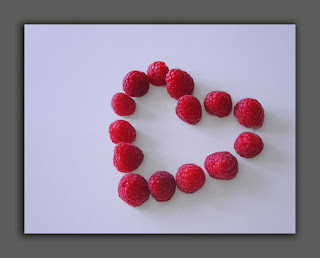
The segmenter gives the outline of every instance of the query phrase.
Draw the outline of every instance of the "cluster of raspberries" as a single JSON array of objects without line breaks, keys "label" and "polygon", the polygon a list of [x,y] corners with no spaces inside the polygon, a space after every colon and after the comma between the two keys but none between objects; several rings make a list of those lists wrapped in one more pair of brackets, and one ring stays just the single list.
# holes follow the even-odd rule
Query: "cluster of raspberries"
[{"label": "cluster of raspberries", "polygon": [[[179,167],[175,177],[166,171],[157,171],[147,180],[139,174],[130,173],[138,168],[143,161],[144,155],[142,151],[132,143],[136,137],[136,130],[130,123],[124,120],[117,120],[110,125],[109,132],[111,141],[116,144],[114,151],[113,163],[117,170],[126,174],[120,181],[118,188],[119,197],[128,204],[134,207],[140,206],[148,199],[150,194],[157,202],[165,202],[170,200],[175,193],[176,187],[181,191],[188,194],[193,193],[201,189],[205,182],[205,174],[202,168],[194,164],[185,164]],[[132,97],[142,97],[149,91],[149,84],[166,87],[170,96],[177,100],[176,113],[181,120],[189,124],[194,125],[200,121],[202,116],[202,109],[200,101],[192,95],[194,90],[194,82],[191,76],[185,71],[178,69],[169,70],[165,63],[160,61],[152,63],[148,68],[147,73],[139,71],[130,71],[123,80],[123,89],[125,93],[118,93],[113,96],[111,103],[114,112],[120,116],[130,116],[135,112],[136,104]],[[224,151],[211,154],[205,159],[204,166],[210,177],[221,180],[230,180],[236,177],[238,170],[238,161],[230,152]],[[242,126],[256,129],[262,127],[264,120],[264,109],[256,99],[246,98],[238,102],[234,108],[234,115]],[[205,110],[211,115],[219,117],[227,117],[232,111],[232,100],[230,95],[223,91],[211,91],[204,99]],[[252,158],[260,154],[264,146],[262,139],[257,134],[250,132],[242,132],[235,141],[234,149],[241,157]]]}]

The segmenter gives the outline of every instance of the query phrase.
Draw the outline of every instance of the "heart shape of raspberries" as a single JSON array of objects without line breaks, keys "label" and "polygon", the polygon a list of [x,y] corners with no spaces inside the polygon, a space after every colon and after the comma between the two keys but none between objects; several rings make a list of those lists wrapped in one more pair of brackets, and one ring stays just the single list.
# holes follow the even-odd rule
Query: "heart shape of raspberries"
[{"label": "heart shape of raspberries", "polygon": [[[136,207],[141,205],[149,199],[150,194],[157,202],[165,202],[171,199],[177,188],[184,193],[191,194],[201,189],[205,183],[205,171],[199,166],[193,163],[180,165],[175,177],[166,171],[157,171],[147,180],[139,174],[131,173],[137,169],[144,160],[143,150],[133,144],[136,138],[136,130],[130,123],[124,120],[116,120],[109,127],[110,140],[117,145],[114,150],[113,164],[119,172],[126,173],[119,182],[118,193],[120,198],[131,206]],[[202,109],[201,102],[193,95],[194,87],[193,78],[186,72],[180,69],[174,69],[170,70],[164,62],[158,61],[150,64],[146,73],[139,71],[131,71],[123,78],[123,89],[125,93],[117,93],[112,97],[111,105],[115,113],[120,116],[131,116],[137,108],[133,97],[141,97],[147,94],[150,84],[157,86],[165,86],[170,96],[177,100],[176,114],[182,121],[191,125],[195,125],[202,119]],[[204,167],[210,177],[219,180],[230,180],[236,177],[238,172],[238,161],[230,152],[223,151],[213,153],[205,158]],[[244,127],[258,129],[264,124],[264,109],[256,99],[246,98],[238,102],[234,108],[234,115],[239,123]],[[229,116],[232,111],[232,100],[231,95],[223,91],[212,91],[207,94],[203,102],[206,112],[211,115],[221,118]],[[262,139],[257,134],[250,132],[243,132],[235,139],[234,148],[237,154],[244,158],[253,158],[260,154],[264,146]]]}]

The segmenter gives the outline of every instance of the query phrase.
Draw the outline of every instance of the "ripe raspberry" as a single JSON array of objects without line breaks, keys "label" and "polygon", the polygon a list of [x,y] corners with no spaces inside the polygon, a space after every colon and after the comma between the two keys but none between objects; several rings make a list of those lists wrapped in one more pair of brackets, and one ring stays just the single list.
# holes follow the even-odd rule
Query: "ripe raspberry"
[{"label": "ripe raspberry", "polygon": [[171,199],[175,192],[176,187],[176,183],[174,177],[169,173],[165,171],[158,171],[153,174],[150,178],[148,182],[149,189],[152,196],[156,201],[161,202],[169,201]]},{"label": "ripe raspberry", "polygon": [[143,160],[144,156],[143,152],[137,147],[134,145],[130,143],[126,143],[120,142],[122,143],[117,144],[114,150],[114,154],[113,163],[115,167],[116,167],[118,171],[127,173],[135,170],[139,167]]},{"label": "ripe raspberry", "polygon": [[171,97],[178,100],[181,97],[185,95],[190,95],[193,93],[194,87],[194,82],[191,76],[186,72],[179,69],[173,69],[168,72],[166,76],[166,80],[167,90]]},{"label": "ripe raspberry", "polygon": [[134,100],[127,95],[123,93],[116,93],[112,98],[111,105],[115,113],[120,116],[128,116],[132,115],[135,111],[136,107],[136,104]]},{"label": "ripe raspberry", "polygon": [[143,96],[148,92],[149,88],[149,83],[147,75],[143,72],[137,71],[130,71],[125,77],[123,81],[123,88],[127,95],[128,95],[132,97],[139,97]]},{"label": "ripe raspberry", "polygon": [[148,184],[145,178],[140,175],[131,173],[122,177],[119,184],[118,189],[118,193],[120,198],[124,201],[131,206],[136,207],[141,205],[146,201],[148,200],[150,193],[148,188]]},{"label": "ripe raspberry", "polygon": [[205,163],[205,168],[211,177],[217,179],[224,180],[228,180],[232,179],[237,175],[238,171],[238,163],[236,158],[230,153],[225,151],[226,152],[217,152],[210,155],[206,158]]},{"label": "ripe raspberry", "polygon": [[256,156],[261,153],[262,149],[263,151],[264,144],[261,138],[256,134],[249,132],[242,132],[237,138],[234,144],[234,148],[238,154],[242,157],[247,158],[252,158]]},{"label": "ripe raspberry", "polygon": [[166,81],[165,80],[167,72],[168,74],[169,69],[164,62],[158,61],[156,62],[155,62],[150,65],[149,66],[147,72],[148,79],[151,84],[157,86],[161,86],[166,85]]},{"label": "ripe raspberry", "polygon": [[209,93],[208,93],[206,97],[205,96],[204,105],[206,110],[209,114],[220,117],[225,117],[229,115],[231,113],[232,109],[232,102],[231,97],[228,93],[221,91],[213,91]]},{"label": "ripe raspberry", "polygon": [[179,118],[185,122],[191,124],[195,125],[196,124],[200,121],[202,116],[202,112],[201,105],[199,101],[196,97],[190,95],[186,95],[181,97],[180,97],[177,103],[176,109],[176,113]]},{"label": "ripe raspberry", "polygon": [[263,125],[264,119],[264,110],[260,103],[255,99],[247,98],[238,102],[234,108],[234,114],[240,124],[246,127],[251,128],[259,128]]},{"label": "ripe raspberry", "polygon": [[185,164],[180,167],[179,167],[178,171],[176,175],[176,182],[177,186],[182,192],[187,193],[193,193],[200,189],[204,184],[205,182],[205,175],[202,169],[198,166],[194,164]]},{"label": "ripe raspberry", "polygon": [[130,143],[134,141],[136,137],[136,131],[134,127],[128,122],[124,120],[118,120],[114,122],[109,126],[109,132],[111,141],[116,144],[120,143],[121,142]]}]

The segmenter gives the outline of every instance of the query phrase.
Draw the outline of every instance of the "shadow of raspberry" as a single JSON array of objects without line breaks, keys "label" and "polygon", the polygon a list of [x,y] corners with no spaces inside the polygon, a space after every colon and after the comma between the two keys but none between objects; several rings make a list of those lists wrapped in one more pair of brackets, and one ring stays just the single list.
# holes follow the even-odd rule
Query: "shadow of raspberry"
[{"label": "shadow of raspberry", "polygon": [[205,131],[213,133],[212,132],[212,130],[222,130],[226,128],[231,128],[235,126],[237,122],[235,118],[234,119],[233,114],[232,112],[229,116],[221,118],[208,114],[204,108],[204,106],[202,110],[203,112],[201,121],[196,125],[200,127]]},{"label": "shadow of raspberry", "polygon": [[280,114],[280,113],[267,108],[265,108],[265,118],[264,123],[262,127],[256,130],[256,132],[260,132],[258,131],[265,132],[271,134],[281,134],[282,138],[283,134],[287,134],[292,131],[290,130],[295,130],[295,126],[294,122],[287,119],[286,118],[286,113]]},{"label": "shadow of raspberry", "polygon": [[283,146],[278,146],[276,141],[273,140],[268,137],[264,136],[264,149],[259,155],[252,159],[253,162],[257,163],[260,167],[269,171],[272,173],[274,171],[282,171],[281,166],[286,163],[289,158],[290,160],[290,152],[294,152],[294,149],[290,150],[283,150],[287,147]]}]

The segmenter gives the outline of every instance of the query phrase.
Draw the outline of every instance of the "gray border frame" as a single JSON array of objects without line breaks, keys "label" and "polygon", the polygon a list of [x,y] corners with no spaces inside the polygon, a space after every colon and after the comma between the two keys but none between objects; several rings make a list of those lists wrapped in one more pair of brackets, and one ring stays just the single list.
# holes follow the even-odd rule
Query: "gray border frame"
[{"label": "gray border frame", "polygon": [[[65,1],[58,0],[41,5],[42,1],[31,0],[27,1],[14,0],[3,3],[0,11],[2,42],[0,51],[2,72],[1,81],[1,118],[6,118],[2,125],[2,163],[4,167],[0,176],[1,223],[1,239],[2,247],[0,253],[5,257],[18,257],[22,255],[36,257],[52,257],[72,255],[79,257],[102,255],[131,255],[162,257],[167,255],[192,256],[204,254],[229,256],[242,254],[269,258],[270,254],[297,256],[317,253],[318,234],[316,225],[320,213],[317,199],[319,175],[317,164],[317,133],[319,129],[319,121],[315,121],[315,112],[319,87],[317,87],[317,77],[320,36],[316,25],[319,7],[316,2],[280,1],[255,2],[247,0],[243,1],[227,1],[219,3],[204,1],[186,1],[179,3],[166,0],[152,4],[148,1],[119,1],[111,5],[109,2],[73,0]],[[163,23],[167,24],[176,23],[218,23],[231,24],[238,23],[261,24],[266,23],[271,24],[296,23],[297,70],[296,81],[296,147],[297,158],[296,167],[297,235],[137,235],[23,235],[23,125],[23,23]]]}]

